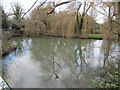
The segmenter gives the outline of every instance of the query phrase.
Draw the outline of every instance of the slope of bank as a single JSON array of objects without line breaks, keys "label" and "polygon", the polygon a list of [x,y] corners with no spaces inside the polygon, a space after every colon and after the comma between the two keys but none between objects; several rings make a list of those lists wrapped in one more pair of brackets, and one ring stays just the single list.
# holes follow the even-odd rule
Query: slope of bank
[{"label": "slope of bank", "polygon": [[7,55],[11,52],[15,50],[16,50],[17,46],[14,45],[10,42],[9,42],[12,37],[18,37],[22,36],[22,35],[21,31],[16,31],[18,32],[14,31],[2,31],[2,40],[0,44],[1,46],[1,51],[0,49],[1,53],[2,57],[3,56]]}]

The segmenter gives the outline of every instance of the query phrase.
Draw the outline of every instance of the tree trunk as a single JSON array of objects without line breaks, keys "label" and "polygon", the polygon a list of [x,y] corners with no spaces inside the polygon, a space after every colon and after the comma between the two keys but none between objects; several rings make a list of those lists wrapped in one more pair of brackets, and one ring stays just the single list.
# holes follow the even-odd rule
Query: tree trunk
[{"label": "tree trunk", "polygon": [[[120,0],[118,3],[118,19],[117,19],[120,24]],[[118,37],[120,41],[120,25],[118,25]]]},{"label": "tree trunk", "polygon": [[79,30],[79,34],[82,30],[83,26],[83,19],[84,21],[83,17],[81,17],[80,21]]},{"label": "tree trunk", "polygon": [[[115,6],[114,4],[115,8],[115,15],[117,22],[120,23],[120,0],[119,2],[115,2]],[[117,26],[118,36],[118,40],[120,40],[120,25],[118,24]]]},{"label": "tree trunk", "polygon": [[112,34],[113,30],[112,32],[112,22],[111,11],[111,7],[109,7],[108,16],[108,26],[109,30],[108,28],[109,32],[108,30],[109,34],[108,32],[108,38],[106,39],[112,39],[113,32]]}]

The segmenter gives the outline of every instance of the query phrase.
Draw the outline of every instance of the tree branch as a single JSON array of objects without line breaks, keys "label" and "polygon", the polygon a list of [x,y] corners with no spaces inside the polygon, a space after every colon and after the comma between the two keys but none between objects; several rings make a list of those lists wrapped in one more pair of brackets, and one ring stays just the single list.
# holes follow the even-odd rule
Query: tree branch
[{"label": "tree branch", "polygon": [[36,0],[32,6],[31,5],[30,9],[27,9],[29,10],[25,13],[24,14],[18,21],[18,22],[21,21],[22,18],[33,8],[38,1],[39,0]]},{"label": "tree branch", "polygon": [[88,11],[93,4],[94,3],[90,3],[89,7],[87,9],[84,14],[86,15]]},{"label": "tree branch", "polygon": [[45,4],[47,0],[44,1],[44,2],[39,5],[38,9],[38,11],[40,7]]},{"label": "tree branch", "polygon": [[55,5],[53,9],[49,12],[47,13],[48,15],[52,13],[53,11],[54,13],[55,8],[61,5],[69,3],[73,1],[75,1],[77,0],[72,0],[72,1],[68,1],[62,2],[58,4]]},{"label": "tree branch", "polygon": [[[24,14],[18,21],[18,22],[21,21],[22,18],[33,8],[38,1],[39,0],[36,0],[32,6],[29,8],[31,9],[27,9],[29,10],[25,13]],[[38,8],[39,8],[44,4],[45,4],[47,0],[42,3],[41,4]]]},{"label": "tree branch", "polygon": [[[76,17],[78,25],[79,23],[79,17],[78,13],[80,9],[82,4],[80,4],[77,10],[77,16]],[[81,14],[80,15],[81,17]]]},{"label": "tree branch", "polygon": [[105,16],[108,17],[107,15],[101,12],[94,7],[93,7],[96,11]]},{"label": "tree branch", "polygon": [[[109,17],[107,15],[101,12],[94,7],[93,7],[95,10],[106,17]],[[115,20],[112,19],[112,21],[119,25],[120,25],[120,23]]]}]

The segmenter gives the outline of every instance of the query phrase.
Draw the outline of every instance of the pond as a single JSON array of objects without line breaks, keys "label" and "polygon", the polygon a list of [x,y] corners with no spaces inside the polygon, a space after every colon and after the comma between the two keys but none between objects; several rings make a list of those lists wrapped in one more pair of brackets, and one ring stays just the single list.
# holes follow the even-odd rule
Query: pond
[{"label": "pond", "polygon": [[103,40],[81,39],[70,39],[60,38],[46,37],[43,37],[39,38],[15,38],[11,39],[11,43],[17,45],[17,50],[11,53],[3,58],[3,76],[4,78],[11,88],[88,88],[92,87],[91,84],[91,79],[94,79],[100,77],[97,75],[103,75],[107,73],[109,71],[114,71],[114,69],[118,68],[118,63],[117,65],[118,57],[118,42],[112,41]]}]

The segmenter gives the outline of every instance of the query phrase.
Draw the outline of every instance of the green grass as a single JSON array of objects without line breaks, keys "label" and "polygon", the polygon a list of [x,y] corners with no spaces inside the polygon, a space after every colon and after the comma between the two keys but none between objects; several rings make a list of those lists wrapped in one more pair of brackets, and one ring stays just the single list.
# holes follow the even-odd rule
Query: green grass
[{"label": "green grass", "polygon": [[98,38],[102,37],[102,34],[89,34],[90,37]]}]

